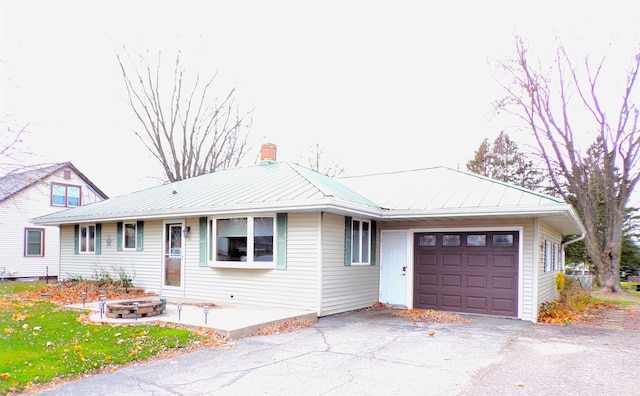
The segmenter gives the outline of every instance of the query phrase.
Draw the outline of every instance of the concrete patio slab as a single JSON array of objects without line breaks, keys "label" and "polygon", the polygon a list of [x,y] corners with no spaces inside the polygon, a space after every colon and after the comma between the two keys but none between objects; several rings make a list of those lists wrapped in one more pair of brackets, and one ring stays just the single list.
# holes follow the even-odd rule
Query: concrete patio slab
[{"label": "concrete patio slab", "polygon": [[[89,317],[91,321],[109,323],[140,323],[160,321],[175,323],[188,326],[211,328],[230,339],[236,339],[252,335],[261,327],[276,323],[281,323],[295,319],[312,320],[318,319],[315,311],[226,303],[215,303],[200,301],[167,299],[166,308],[161,315],[133,318],[108,318],[105,312],[100,313],[100,306],[98,302],[67,305],[67,307],[79,310],[86,309],[90,310]],[[137,301],[158,300],[164,297],[143,297],[134,299]],[[105,303],[113,303],[119,301],[130,301],[131,299],[110,300]],[[209,307],[206,316],[204,306]]]}]

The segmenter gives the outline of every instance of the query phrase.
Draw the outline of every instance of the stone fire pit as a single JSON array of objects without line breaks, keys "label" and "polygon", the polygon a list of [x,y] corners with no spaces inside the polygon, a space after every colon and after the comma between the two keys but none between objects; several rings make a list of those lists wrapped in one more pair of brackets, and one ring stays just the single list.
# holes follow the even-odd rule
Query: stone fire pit
[{"label": "stone fire pit", "polygon": [[[161,300],[131,300],[129,301],[123,301],[108,303],[106,305],[106,317],[111,318],[120,318],[124,319],[145,317],[149,317],[163,314],[163,304]],[[134,303],[138,303],[138,308],[136,311]]]}]

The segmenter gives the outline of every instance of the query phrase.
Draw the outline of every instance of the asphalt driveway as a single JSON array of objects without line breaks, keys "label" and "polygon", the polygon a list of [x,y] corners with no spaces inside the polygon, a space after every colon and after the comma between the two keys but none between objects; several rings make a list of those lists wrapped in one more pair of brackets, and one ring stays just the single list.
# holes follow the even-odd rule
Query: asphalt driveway
[{"label": "asphalt driveway", "polygon": [[243,338],[231,344],[77,380],[40,393],[44,395],[290,395],[543,395],[587,395],[632,394],[636,391],[640,333],[630,333],[614,330],[533,324],[513,319],[471,316],[472,322],[463,324],[413,324],[407,319],[394,316],[388,310],[350,313],[321,318],[315,326],[284,334]]}]

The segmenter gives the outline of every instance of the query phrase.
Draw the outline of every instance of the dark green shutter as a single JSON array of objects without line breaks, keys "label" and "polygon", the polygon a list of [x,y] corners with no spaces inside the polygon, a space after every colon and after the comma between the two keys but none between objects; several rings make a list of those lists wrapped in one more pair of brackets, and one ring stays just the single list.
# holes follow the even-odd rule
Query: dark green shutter
[{"label": "dark green shutter", "polygon": [[136,226],[136,250],[139,251],[143,251],[143,245],[144,225],[144,221],[137,221]]},{"label": "dark green shutter", "polygon": [[95,227],[95,254],[100,256],[101,252],[101,224],[97,223]]},{"label": "dark green shutter", "polygon": [[276,218],[277,238],[277,258],[276,269],[285,270],[287,267],[287,253],[288,213],[278,213]]},{"label": "dark green shutter", "polygon": [[116,236],[117,240],[116,243],[116,247],[117,251],[122,251],[123,249],[123,222],[117,222],[116,229]]},{"label": "dark green shutter", "polygon": [[352,217],[345,216],[345,236],[344,259],[344,266],[350,266],[352,262]]},{"label": "dark green shutter", "polygon": [[74,254],[79,254],[79,246],[80,240],[79,242],[80,236],[79,225],[77,224],[75,225],[74,226]]},{"label": "dark green shutter", "polygon": [[207,217],[200,217],[199,220],[199,266],[207,266]]},{"label": "dark green shutter", "polygon": [[371,250],[370,265],[375,266],[376,264],[376,253],[377,237],[376,233],[377,229],[377,225],[376,221],[371,221]]}]

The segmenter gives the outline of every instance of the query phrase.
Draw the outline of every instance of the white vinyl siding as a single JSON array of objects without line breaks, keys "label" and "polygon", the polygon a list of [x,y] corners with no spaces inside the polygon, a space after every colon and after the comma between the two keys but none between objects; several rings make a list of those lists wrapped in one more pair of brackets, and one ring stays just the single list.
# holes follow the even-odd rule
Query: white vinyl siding
[{"label": "white vinyl siding", "polygon": [[162,221],[145,221],[143,239],[145,249],[141,252],[132,249],[117,251],[116,235],[116,223],[102,223],[101,248],[101,255],[74,254],[74,225],[61,225],[61,259],[60,278],[63,279],[78,275],[90,279],[97,272],[109,272],[116,280],[121,267],[125,269],[126,273],[133,279],[134,286],[145,288],[148,292],[161,293],[160,285],[162,237]]},{"label": "white vinyl siding", "polygon": [[287,263],[286,269],[257,269],[215,268],[199,266],[199,218],[189,218],[187,224],[191,229],[191,235],[186,241],[186,268],[184,297],[194,299],[224,303],[229,302],[300,309],[316,310],[317,244],[318,234],[317,213],[308,213],[302,214],[288,213]]},{"label": "white vinyl siding", "polygon": [[[363,308],[371,305],[378,301],[379,289],[379,266],[344,266],[345,235],[345,222],[344,217],[325,213],[322,216],[322,286],[321,309],[319,313],[321,316]],[[372,253],[377,257],[378,251]],[[375,237],[379,238],[379,230]]]},{"label": "white vinyl siding", "polygon": [[[162,221],[144,221],[143,251],[124,250],[116,251],[116,223],[102,223],[102,248],[100,256],[73,255],[73,225],[63,226],[62,267],[61,273],[63,278],[73,275],[81,275],[89,278],[98,270],[104,270],[115,276],[121,265],[132,278],[134,286],[168,297],[200,300],[223,303],[228,302],[316,310],[317,221],[318,214],[290,214],[288,219],[287,270],[237,269],[203,267],[199,265],[199,218],[188,218],[185,225],[191,227],[191,232],[185,243],[184,259],[183,263],[185,267],[184,290],[161,290],[162,246]],[[108,238],[112,240],[109,247]]]},{"label": "white vinyl siding", "polygon": [[[71,184],[80,186],[83,194],[82,200],[83,204],[94,202],[100,200],[93,191],[75,172],[71,172],[71,179],[65,180],[63,176],[65,167],[54,174],[43,180],[30,186],[22,191],[0,203],[0,228],[2,232],[0,239],[0,271],[5,270],[5,277],[19,278],[30,277],[42,277],[48,274],[51,277],[59,275],[60,239],[60,234],[57,226],[48,226],[34,225],[30,219],[49,213],[68,209],[64,207],[57,207],[51,206],[51,183]],[[44,257],[24,257],[24,228],[31,228],[44,229]]]},{"label": "white vinyl siding", "polygon": [[[558,294],[555,285],[555,279],[559,271],[553,269],[553,249],[554,244],[559,245],[561,244],[561,235],[548,226],[541,222],[539,224],[539,242],[538,240],[539,258],[537,267],[538,275],[538,294],[537,307],[544,302],[557,298]],[[547,241],[550,249],[549,256],[551,269],[545,272],[545,241]],[[558,247],[557,253],[560,255],[562,254]]]}]

